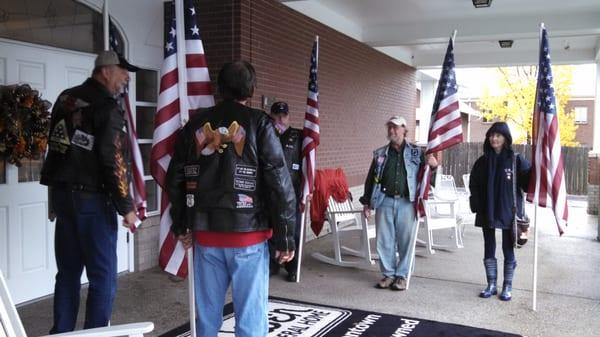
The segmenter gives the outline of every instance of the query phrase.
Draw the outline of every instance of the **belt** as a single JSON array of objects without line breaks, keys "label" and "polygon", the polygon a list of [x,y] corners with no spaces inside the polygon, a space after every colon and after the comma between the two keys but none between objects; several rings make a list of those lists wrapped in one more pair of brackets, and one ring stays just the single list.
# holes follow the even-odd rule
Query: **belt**
[{"label": "belt", "polygon": [[394,195],[386,194],[386,197],[397,199],[401,199],[406,197],[406,196],[399,194]]},{"label": "belt", "polygon": [[58,183],[53,185],[53,187],[67,189],[73,191],[94,192],[99,192],[100,190],[99,188],[95,187],[93,187],[81,184],[65,183]]}]

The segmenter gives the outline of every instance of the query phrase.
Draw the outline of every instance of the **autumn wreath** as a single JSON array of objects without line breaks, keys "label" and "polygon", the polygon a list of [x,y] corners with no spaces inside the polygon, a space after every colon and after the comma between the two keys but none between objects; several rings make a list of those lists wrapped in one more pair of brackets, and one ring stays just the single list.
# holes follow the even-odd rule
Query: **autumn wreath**
[{"label": "autumn wreath", "polygon": [[10,163],[21,167],[21,159],[38,159],[45,154],[47,145],[51,103],[42,99],[37,91],[32,89],[29,85],[24,85],[0,86],[0,157],[5,159]]}]

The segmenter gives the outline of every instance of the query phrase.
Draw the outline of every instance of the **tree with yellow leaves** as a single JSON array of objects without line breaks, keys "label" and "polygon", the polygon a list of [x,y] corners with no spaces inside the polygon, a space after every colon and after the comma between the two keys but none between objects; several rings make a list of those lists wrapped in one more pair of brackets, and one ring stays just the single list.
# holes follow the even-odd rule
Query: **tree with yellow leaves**
[{"label": "tree with yellow leaves", "polygon": [[[485,119],[506,121],[512,126],[514,143],[531,143],[532,120],[537,81],[537,66],[520,66],[518,67],[500,67],[496,69],[497,78],[493,84],[484,86],[479,106]],[[577,127],[574,114],[565,110],[566,103],[570,98],[570,91],[573,75],[573,66],[553,66],[553,82],[557,107],[561,146],[575,146],[579,144],[575,139]]]}]

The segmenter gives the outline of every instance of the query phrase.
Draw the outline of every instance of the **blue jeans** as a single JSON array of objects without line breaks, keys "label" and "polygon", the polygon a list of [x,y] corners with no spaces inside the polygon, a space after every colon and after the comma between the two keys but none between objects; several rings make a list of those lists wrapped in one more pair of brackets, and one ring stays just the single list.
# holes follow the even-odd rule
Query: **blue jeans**
[{"label": "blue jeans", "polygon": [[116,291],[117,277],[117,262],[116,247],[118,226],[116,212],[109,199],[105,194],[79,191],[72,191],[67,188],[57,188],[52,188],[52,197],[55,211],[57,218],[55,236],[55,253],[57,269],[54,297],[54,325],[49,333],[56,333],[72,331],[76,323],[80,299],[80,281],[84,265],[89,283],[84,329],[107,326],[111,316]]},{"label": "blue jeans", "polygon": [[379,256],[380,269],[384,276],[393,278],[398,277],[406,279],[410,266],[410,260],[413,254],[413,247],[412,243],[415,233],[415,211],[413,203],[406,198],[397,199],[389,197],[385,197],[381,205],[376,211],[375,217],[376,221],[377,252]]},{"label": "blue jeans", "polygon": [[265,337],[268,333],[268,316],[269,256],[268,245],[266,241],[252,246],[237,248],[226,248],[202,246],[198,244],[194,244],[194,268],[196,315],[196,329],[198,337],[214,337],[218,335],[223,319],[223,308],[227,289],[231,283],[236,323],[235,336],[240,337]]}]

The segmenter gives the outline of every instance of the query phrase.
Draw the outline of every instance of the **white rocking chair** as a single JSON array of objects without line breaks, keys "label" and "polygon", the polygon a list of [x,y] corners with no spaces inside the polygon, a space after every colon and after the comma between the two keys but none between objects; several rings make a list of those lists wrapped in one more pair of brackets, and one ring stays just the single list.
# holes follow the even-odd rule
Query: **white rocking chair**
[{"label": "white rocking chair", "polygon": [[[1,271],[0,272],[0,298],[1,302],[0,311],[0,337],[25,337],[27,336],[15,306],[10,295],[7,284]],[[151,322],[136,323],[119,325],[90,329],[82,330],[53,335],[58,337],[67,336],[96,337],[105,337],[122,336],[141,337],[146,333],[151,332],[154,328],[154,324]]]},{"label": "white rocking chair", "polygon": [[464,248],[462,234],[458,227],[461,223],[461,219],[458,215],[458,204],[459,200],[455,185],[453,176],[449,175],[441,175],[436,184],[433,194],[428,200],[424,200],[424,204],[426,213],[423,222],[426,230],[427,236],[424,242],[430,254],[435,254],[435,248],[440,249],[447,249],[451,247],[447,246],[434,244],[433,233],[434,230],[445,229],[454,229],[455,248]]},{"label": "white rocking chair", "polygon": [[[326,217],[330,225],[334,252],[334,257],[327,256],[317,251],[311,255],[316,259],[323,262],[339,266],[348,267],[368,267],[374,265],[374,254],[371,253],[370,239],[375,237],[375,225],[370,226],[362,211],[354,209],[350,198],[344,202],[339,203],[330,197],[326,213]],[[360,232],[360,246],[359,250],[350,248],[342,244],[342,238],[351,232],[356,232]],[[361,258],[362,259],[349,261],[344,259],[343,254],[346,254]]]}]

